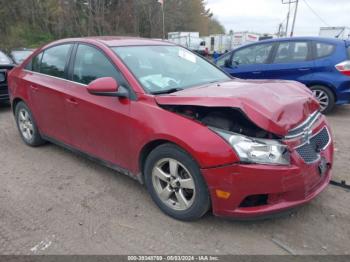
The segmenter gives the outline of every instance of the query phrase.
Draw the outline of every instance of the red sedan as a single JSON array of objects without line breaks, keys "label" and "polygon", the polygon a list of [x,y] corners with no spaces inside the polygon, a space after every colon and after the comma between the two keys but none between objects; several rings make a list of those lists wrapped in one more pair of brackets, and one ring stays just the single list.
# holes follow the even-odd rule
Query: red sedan
[{"label": "red sedan", "polygon": [[16,121],[23,141],[30,146],[38,146],[48,141],[58,144],[134,178],[145,184],[152,198],[162,211],[176,219],[191,220],[200,218],[211,208],[215,215],[243,218],[274,214],[308,202],[320,193],[329,183],[333,157],[333,143],[330,129],[324,116],[319,113],[319,104],[306,87],[299,83],[287,81],[248,81],[232,78],[206,60],[179,46],[161,41],[134,38],[98,37],[59,40],[39,49],[9,75],[10,97]]}]

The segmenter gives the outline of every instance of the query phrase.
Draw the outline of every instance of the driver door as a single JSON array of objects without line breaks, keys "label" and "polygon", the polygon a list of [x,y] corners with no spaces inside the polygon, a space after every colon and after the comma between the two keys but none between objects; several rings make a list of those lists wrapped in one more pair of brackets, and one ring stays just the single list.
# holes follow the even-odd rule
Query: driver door
[{"label": "driver door", "polygon": [[266,73],[269,69],[269,64],[274,44],[272,43],[268,43],[264,44],[260,44],[250,45],[233,51],[229,65],[222,68],[231,75],[238,78],[247,79],[263,79],[266,77]]}]

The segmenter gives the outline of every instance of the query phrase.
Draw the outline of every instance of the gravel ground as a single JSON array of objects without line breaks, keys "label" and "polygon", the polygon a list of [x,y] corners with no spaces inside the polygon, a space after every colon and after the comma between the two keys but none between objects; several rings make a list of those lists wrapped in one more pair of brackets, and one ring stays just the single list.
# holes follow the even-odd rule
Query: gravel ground
[{"label": "gravel ground", "polygon": [[[25,146],[20,139],[9,107],[1,107],[0,115],[0,254],[230,254],[350,254],[350,192],[336,186],[329,186],[317,199],[288,216],[263,221],[247,222],[240,222],[214,217],[210,213],[199,222],[185,223],[174,220],[166,216],[153,204],[144,187],[133,180],[51,144],[35,149]],[[339,107],[329,118],[335,134],[337,151],[334,178],[338,180],[350,179],[348,170],[350,143],[350,107]]]}]

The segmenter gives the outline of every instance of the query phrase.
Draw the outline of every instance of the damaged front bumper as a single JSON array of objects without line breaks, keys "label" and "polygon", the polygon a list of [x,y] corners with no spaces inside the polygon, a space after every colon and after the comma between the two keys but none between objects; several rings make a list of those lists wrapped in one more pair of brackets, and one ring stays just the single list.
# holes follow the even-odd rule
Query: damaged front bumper
[{"label": "damaged front bumper", "polygon": [[[286,142],[291,148],[291,164],[286,166],[280,165],[242,164],[241,163],[201,170],[204,177],[209,187],[212,201],[213,213],[219,216],[228,216],[236,218],[244,218],[266,216],[276,213],[282,212],[309,202],[325,189],[330,182],[333,159],[333,142],[329,131],[329,140],[323,149],[317,153],[318,157],[310,161],[300,154],[297,140],[293,140]],[[322,115],[313,128],[314,134],[322,134],[321,130],[329,129],[325,119]],[[299,141],[300,144],[305,143],[305,141]],[[220,194],[220,192],[225,192],[225,194]]]}]

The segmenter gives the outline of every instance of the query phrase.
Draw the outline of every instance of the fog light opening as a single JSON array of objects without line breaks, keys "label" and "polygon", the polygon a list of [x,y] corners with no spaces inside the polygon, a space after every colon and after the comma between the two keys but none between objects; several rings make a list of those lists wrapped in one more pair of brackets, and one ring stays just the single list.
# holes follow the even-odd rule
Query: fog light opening
[{"label": "fog light opening", "polygon": [[251,195],[246,197],[241,203],[239,207],[253,207],[258,206],[267,205],[268,195],[266,194],[262,194],[258,195]]}]

